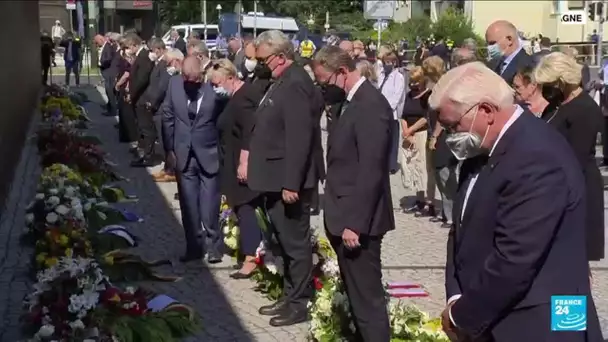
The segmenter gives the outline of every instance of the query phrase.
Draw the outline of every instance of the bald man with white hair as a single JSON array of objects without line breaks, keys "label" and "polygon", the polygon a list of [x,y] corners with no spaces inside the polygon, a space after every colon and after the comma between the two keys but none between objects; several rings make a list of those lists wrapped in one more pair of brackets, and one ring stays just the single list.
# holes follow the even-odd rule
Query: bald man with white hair
[{"label": "bald man with white hair", "polygon": [[[584,178],[572,149],[559,132],[514,103],[513,91],[504,80],[480,62],[472,62],[450,70],[438,81],[428,101],[430,108],[438,112],[438,121],[447,131],[446,143],[456,157],[462,161],[459,192],[454,207],[454,225],[448,236],[445,278],[447,305],[441,316],[443,329],[453,341],[484,341],[507,342],[519,341],[590,342],[602,341],[598,317],[591,294],[586,247],[585,225],[586,211]],[[570,313],[586,316],[586,332],[580,326],[566,333],[554,331]],[[568,295],[587,305],[566,304],[570,310],[562,310],[565,304],[552,296]]]},{"label": "bald man with white hair", "polygon": [[487,65],[498,74],[511,86],[515,75],[517,71],[526,66],[532,66],[534,63],[532,57],[527,54],[522,45],[517,28],[510,22],[503,20],[499,20],[494,22],[487,28],[485,36],[487,44],[488,55],[491,59]]}]

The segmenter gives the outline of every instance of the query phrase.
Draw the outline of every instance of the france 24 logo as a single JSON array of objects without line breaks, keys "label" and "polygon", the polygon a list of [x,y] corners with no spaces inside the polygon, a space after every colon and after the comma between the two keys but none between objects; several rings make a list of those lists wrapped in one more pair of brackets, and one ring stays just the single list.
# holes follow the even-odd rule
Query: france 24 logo
[{"label": "france 24 logo", "polygon": [[577,10],[575,11],[570,11],[564,12],[561,14],[559,16],[560,23],[567,25],[585,25],[587,21],[587,14],[582,10]]}]

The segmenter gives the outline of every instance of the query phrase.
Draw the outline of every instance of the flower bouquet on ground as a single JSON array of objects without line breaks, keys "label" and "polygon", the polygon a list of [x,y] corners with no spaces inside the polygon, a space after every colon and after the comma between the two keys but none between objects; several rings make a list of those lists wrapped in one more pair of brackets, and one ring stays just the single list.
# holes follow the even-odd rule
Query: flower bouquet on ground
[{"label": "flower bouquet on ground", "polygon": [[115,250],[102,254],[99,259],[104,272],[112,281],[131,282],[145,280],[152,280],[168,282],[174,282],[179,281],[182,277],[162,275],[154,271],[152,268],[163,265],[171,265],[171,261],[166,259],[162,260],[158,260],[150,262],[143,259],[139,256],[124,252],[120,250]]},{"label": "flower bouquet on ground", "polygon": [[226,247],[230,249],[231,253],[230,254],[234,257],[238,257],[239,251],[239,240],[240,232],[236,215],[226,202],[225,196],[222,196],[221,206],[220,207],[219,224],[222,230],[224,235],[224,243]]},{"label": "flower bouquet on ground", "polygon": [[[354,338],[356,332],[348,298],[340,276],[340,272],[335,255],[328,241],[323,239],[317,245],[321,246],[322,253],[327,257],[322,263],[320,276],[316,279],[315,284],[317,291],[313,300],[309,305],[309,312],[311,316],[309,335],[311,340],[320,342],[327,341],[349,341]],[[442,331],[437,319],[431,320],[428,315],[414,306],[405,305],[401,302],[389,304],[388,308],[391,325],[392,337],[391,341],[406,342],[449,342],[448,338]],[[387,304],[391,300],[387,297]]]},{"label": "flower bouquet on ground", "polygon": [[55,266],[60,258],[64,257],[73,258],[79,257],[82,258],[93,258],[93,248],[87,237],[87,233],[86,229],[80,221],[68,220],[67,221],[48,227],[43,237],[37,240],[35,244],[35,269],[40,270]]}]

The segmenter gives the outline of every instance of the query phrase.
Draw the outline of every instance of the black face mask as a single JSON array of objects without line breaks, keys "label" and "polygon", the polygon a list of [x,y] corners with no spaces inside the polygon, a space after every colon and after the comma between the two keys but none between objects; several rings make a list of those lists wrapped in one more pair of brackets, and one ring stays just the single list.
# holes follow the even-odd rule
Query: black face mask
[{"label": "black face mask", "polygon": [[341,88],[334,84],[325,85],[321,86],[322,93],[326,104],[331,106],[337,104],[344,102],[346,98],[346,92]]},{"label": "black face mask", "polygon": [[394,67],[393,65],[389,64],[384,64],[383,67],[385,76],[386,75],[388,75],[393,71]]},{"label": "black face mask", "polygon": [[201,86],[201,83],[199,82],[188,81],[184,81],[184,89],[186,93],[187,96],[191,99],[196,99],[198,96],[198,92]]},{"label": "black face mask", "polygon": [[550,104],[554,105],[558,105],[562,103],[564,101],[565,97],[563,93],[560,89],[553,86],[549,86],[545,85],[543,86],[542,87],[542,95]]},{"label": "black face mask", "polygon": [[267,80],[272,78],[272,70],[264,63],[258,62],[253,72],[255,77],[259,79],[265,79]]}]

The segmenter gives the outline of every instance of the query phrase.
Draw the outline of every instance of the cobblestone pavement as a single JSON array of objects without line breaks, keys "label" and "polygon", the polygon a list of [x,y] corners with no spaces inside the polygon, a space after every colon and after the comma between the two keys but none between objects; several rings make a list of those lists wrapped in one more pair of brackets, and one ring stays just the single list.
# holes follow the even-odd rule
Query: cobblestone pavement
[{"label": "cobblestone pavement", "polygon": [[[268,326],[267,319],[256,314],[258,307],[269,302],[251,289],[252,282],[245,280],[232,280],[228,276],[231,271],[232,261],[225,257],[225,261],[217,266],[194,265],[185,267],[177,262],[161,270],[184,277],[179,282],[171,283],[150,282],[143,285],[166,294],[194,307],[202,318],[203,330],[187,341],[305,341],[308,325],[302,324],[290,327],[276,328]],[[117,132],[113,126],[114,119],[100,116],[100,105],[90,104],[86,106],[94,122],[92,131],[105,141],[104,147],[118,164],[120,173],[131,180],[124,185],[128,192],[139,196],[139,202],[127,205],[143,217],[145,222],[131,226],[132,231],[141,239],[137,252],[150,259],[168,258],[175,261],[184,251],[184,242],[180,219],[179,204],[172,199],[176,189],[175,184],[155,184],[150,176],[158,167],[151,170],[128,168],[129,156],[126,145],[117,143]],[[399,208],[400,199],[409,195],[401,186],[399,177],[395,176],[392,180],[394,205],[397,228],[385,238],[383,246],[383,265],[385,281],[412,281],[423,285],[431,295],[427,298],[408,300],[435,316],[439,314],[445,302],[444,293],[444,280],[445,246],[447,231],[423,219],[400,213]],[[0,254],[0,303],[7,304],[0,311],[0,323],[5,323],[0,329],[3,334],[0,341],[12,342],[16,340],[6,338],[16,325],[17,306],[29,284],[20,274],[25,273],[29,252],[15,247],[15,243],[6,242],[5,254]],[[18,172],[14,188],[23,195],[11,195],[10,203],[19,203],[19,196],[24,197],[19,204],[12,206],[2,218],[3,223],[0,227],[0,242],[14,241],[21,230],[23,210],[32,193],[31,185],[16,186],[20,182],[30,182],[36,172],[35,165],[26,167],[34,150],[26,148],[24,152],[25,167],[23,172]],[[606,336],[608,332],[608,285],[608,261],[594,263],[594,295]],[[92,88],[85,91],[91,101],[102,103],[102,95]],[[322,227],[318,216],[311,221],[312,226]],[[5,219],[12,214],[16,222],[4,225]]]}]

